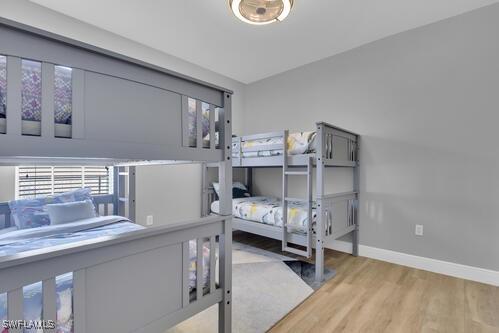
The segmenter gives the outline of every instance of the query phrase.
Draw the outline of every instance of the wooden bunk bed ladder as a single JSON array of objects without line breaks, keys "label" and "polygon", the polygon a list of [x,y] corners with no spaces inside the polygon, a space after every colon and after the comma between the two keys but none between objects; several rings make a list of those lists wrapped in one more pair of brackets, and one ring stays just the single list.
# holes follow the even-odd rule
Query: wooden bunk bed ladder
[{"label": "wooden bunk bed ladder", "polygon": [[[282,202],[283,210],[282,245],[282,251],[288,252],[309,258],[312,256],[312,213],[313,201],[312,194],[312,178],[313,162],[312,157],[307,158],[306,170],[295,171],[288,168],[288,160],[287,145],[288,131],[285,129],[283,136],[283,164],[282,168],[283,172]],[[306,250],[302,250],[294,247],[288,246],[288,202],[303,202],[307,203],[308,220],[307,229],[307,237]],[[288,196],[288,186],[289,176],[307,176],[307,195],[305,199],[297,198],[292,198]]]}]

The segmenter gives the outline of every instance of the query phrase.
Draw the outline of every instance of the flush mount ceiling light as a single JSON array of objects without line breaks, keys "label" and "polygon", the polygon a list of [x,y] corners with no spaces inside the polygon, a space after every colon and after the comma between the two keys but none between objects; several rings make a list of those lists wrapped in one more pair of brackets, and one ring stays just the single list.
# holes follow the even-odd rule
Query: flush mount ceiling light
[{"label": "flush mount ceiling light", "polygon": [[250,24],[259,25],[263,25],[284,20],[289,14],[293,5],[293,0],[229,0],[229,6],[236,17],[242,21]]}]

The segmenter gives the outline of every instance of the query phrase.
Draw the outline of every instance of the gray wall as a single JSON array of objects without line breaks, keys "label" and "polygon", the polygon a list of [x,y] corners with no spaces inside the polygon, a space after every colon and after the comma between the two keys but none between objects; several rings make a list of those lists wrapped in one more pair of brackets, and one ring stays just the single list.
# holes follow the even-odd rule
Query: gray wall
[{"label": "gray wall", "polygon": [[[499,130],[499,5],[493,5],[467,14],[393,36],[333,57],[252,84],[247,87],[244,120],[244,133],[278,130],[286,127],[296,130],[313,129],[313,121],[324,120],[362,134],[361,173],[361,244],[396,251],[495,270],[499,270]],[[257,190],[271,191],[270,185],[279,186],[279,170],[266,172],[258,171]],[[424,237],[414,235],[415,224],[424,224]],[[326,43],[328,36],[316,36]]]}]

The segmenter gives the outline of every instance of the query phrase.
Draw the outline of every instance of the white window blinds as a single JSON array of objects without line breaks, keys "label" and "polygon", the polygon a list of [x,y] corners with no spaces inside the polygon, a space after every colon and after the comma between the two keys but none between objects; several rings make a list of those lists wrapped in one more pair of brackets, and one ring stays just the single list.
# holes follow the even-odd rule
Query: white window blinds
[{"label": "white window blinds", "polygon": [[113,168],[101,166],[18,166],[16,172],[16,198],[30,198],[61,193],[85,187],[92,189],[92,195],[112,194],[113,190]]}]

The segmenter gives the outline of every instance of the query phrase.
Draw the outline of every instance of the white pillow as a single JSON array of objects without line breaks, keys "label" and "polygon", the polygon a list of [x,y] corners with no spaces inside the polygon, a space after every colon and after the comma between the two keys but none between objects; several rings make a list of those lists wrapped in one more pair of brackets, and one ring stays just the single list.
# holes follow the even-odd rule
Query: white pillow
[{"label": "white pillow", "polygon": [[49,204],[45,206],[47,211],[49,215],[51,225],[55,225],[73,222],[84,219],[95,217],[97,216],[93,202],[90,200],[83,201],[71,202],[66,203],[54,204]]}]

